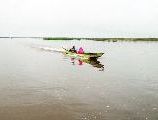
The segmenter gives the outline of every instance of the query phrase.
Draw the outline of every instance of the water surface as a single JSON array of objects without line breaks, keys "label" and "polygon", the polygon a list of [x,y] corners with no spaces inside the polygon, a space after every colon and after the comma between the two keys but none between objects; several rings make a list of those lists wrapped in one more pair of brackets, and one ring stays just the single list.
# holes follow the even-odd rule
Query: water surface
[{"label": "water surface", "polygon": [[[50,120],[54,119],[59,120],[63,119],[64,120],[119,120],[158,120],[158,68],[157,64],[158,58],[158,42],[114,42],[90,41],[44,41],[41,39],[18,39],[1,39],[0,42],[0,119],[7,120],[26,120],[30,119],[37,120],[44,120],[42,119]],[[52,49],[70,48],[74,44],[78,49],[81,45],[87,52],[104,52],[105,54],[98,60],[100,64],[104,65],[104,71],[90,64],[84,63],[80,65],[77,60],[72,61],[71,59],[58,52],[53,52]]]}]

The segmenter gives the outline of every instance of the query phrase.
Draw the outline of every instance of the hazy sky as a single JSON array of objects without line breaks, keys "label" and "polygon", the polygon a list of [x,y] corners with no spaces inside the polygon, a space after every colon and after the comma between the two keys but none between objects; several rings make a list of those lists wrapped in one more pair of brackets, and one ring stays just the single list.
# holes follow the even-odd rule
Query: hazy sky
[{"label": "hazy sky", "polygon": [[7,36],[11,35],[16,36],[68,36],[81,37],[79,36],[86,37],[158,37],[158,0],[0,0],[0,36]]}]

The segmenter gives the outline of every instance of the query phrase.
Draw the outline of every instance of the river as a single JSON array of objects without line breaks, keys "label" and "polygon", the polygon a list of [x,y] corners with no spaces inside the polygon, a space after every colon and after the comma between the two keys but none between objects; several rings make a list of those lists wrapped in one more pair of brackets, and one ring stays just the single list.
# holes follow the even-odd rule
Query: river
[{"label": "river", "polygon": [[[157,63],[158,59],[158,42],[109,42],[99,41],[83,40],[79,41],[75,40],[65,41],[48,41],[40,39],[23,38],[11,39],[0,39],[0,119],[5,120],[158,120],[158,67]],[[104,55],[96,62],[92,64],[86,63],[85,62],[81,63],[77,60],[73,60],[70,58],[57,51],[63,47],[68,48],[72,47],[73,44],[78,48],[82,46],[86,52],[104,52]]]}]

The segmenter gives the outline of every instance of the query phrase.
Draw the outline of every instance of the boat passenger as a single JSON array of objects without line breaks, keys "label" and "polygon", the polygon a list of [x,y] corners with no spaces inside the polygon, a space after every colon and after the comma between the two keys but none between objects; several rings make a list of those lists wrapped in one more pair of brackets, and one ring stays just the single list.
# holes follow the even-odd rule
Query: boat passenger
[{"label": "boat passenger", "polygon": [[75,46],[74,46],[68,51],[72,52],[77,53],[76,48],[75,50]]},{"label": "boat passenger", "polygon": [[80,54],[84,54],[84,51],[82,47],[80,47],[77,53]]}]

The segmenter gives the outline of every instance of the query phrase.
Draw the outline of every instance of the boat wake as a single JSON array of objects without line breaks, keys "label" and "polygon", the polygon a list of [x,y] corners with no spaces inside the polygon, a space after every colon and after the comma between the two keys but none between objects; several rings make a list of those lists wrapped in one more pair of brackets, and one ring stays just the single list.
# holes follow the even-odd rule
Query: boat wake
[{"label": "boat wake", "polygon": [[63,52],[64,50],[63,49],[59,49],[50,47],[39,47],[40,49],[48,51],[59,52]]},{"label": "boat wake", "polygon": [[40,47],[37,47],[38,49],[51,52],[60,52],[60,53],[64,52],[64,50],[60,48],[61,49],[49,47],[38,46]]}]

